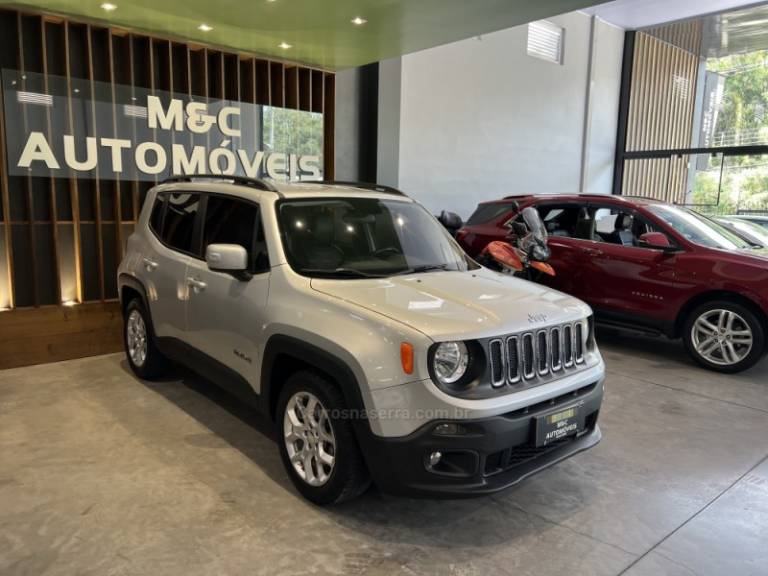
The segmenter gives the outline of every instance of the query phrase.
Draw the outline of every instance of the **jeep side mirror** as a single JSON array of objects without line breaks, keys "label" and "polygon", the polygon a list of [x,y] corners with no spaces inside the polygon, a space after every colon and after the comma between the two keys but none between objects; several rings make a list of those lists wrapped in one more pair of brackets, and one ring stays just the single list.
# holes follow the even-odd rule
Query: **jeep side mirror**
[{"label": "jeep side mirror", "polygon": [[251,276],[248,272],[248,252],[244,247],[236,244],[212,244],[207,246],[205,256],[205,260],[209,269],[215,271],[229,273],[241,280],[248,280]]},{"label": "jeep side mirror", "polygon": [[664,234],[660,232],[648,232],[641,235],[638,239],[638,246],[640,247],[659,250],[666,252],[675,252],[679,250],[669,242],[669,238]]}]

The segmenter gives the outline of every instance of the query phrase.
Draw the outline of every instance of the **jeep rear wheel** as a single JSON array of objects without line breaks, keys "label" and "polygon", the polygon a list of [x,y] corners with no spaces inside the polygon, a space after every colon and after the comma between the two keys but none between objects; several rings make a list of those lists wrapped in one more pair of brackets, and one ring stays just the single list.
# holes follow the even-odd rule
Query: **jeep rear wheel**
[{"label": "jeep rear wheel", "polygon": [[747,308],[736,303],[725,301],[705,303],[692,311],[685,324],[683,337],[687,349],[692,358],[705,368],[724,373],[736,373],[750,368],[762,357],[765,347],[764,330],[759,318]]},{"label": "jeep rear wheel", "polygon": [[320,375],[310,371],[301,371],[291,376],[282,390],[278,404],[277,421],[280,432],[279,447],[284,466],[297,490],[308,500],[321,505],[337,503],[354,498],[366,490],[370,482],[350,421],[344,417],[345,404],[343,396],[338,388]]},{"label": "jeep rear wheel", "polygon": [[166,369],[168,362],[156,346],[153,332],[150,320],[142,301],[137,298],[129,301],[124,314],[124,345],[128,362],[133,372],[141,379],[152,380],[162,375]]}]

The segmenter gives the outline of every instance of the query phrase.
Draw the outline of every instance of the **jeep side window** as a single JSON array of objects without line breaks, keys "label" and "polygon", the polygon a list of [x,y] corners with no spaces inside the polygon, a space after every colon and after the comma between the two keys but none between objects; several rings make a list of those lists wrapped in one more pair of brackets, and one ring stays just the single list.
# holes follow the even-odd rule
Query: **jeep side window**
[{"label": "jeep side window", "polygon": [[266,245],[260,219],[260,212],[257,205],[229,197],[210,195],[207,200],[203,230],[203,254],[209,244],[236,244],[242,246],[248,251],[250,263],[249,267],[252,272],[263,271],[269,267]]},{"label": "jeep side window", "polygon": [[173,249],[188,253],[193,253],[193,240],[194,226],[199,206],[200,194],[192,193],[172,193],[167,195],[167,205],[163,221],[161,237],[164,242]]}]

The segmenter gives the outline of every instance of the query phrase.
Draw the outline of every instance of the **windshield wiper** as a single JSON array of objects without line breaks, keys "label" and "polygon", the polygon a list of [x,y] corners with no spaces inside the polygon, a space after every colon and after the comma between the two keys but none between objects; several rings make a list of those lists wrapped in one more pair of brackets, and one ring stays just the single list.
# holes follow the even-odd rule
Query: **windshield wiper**
[{"label": "windshield wiper", "polygon": [[302,268],[301,273],[317,276],[335,276],[351,278],[382,278],[386,275],[368,273],[363,271],[350,268],[322,269]]},{"label": "windshield wiper", "polygon": [[433,271],[442,271],[449,270],[449,264],[432,264],[430,265],[424,265],[412,267],[398,272],[394,275],[403,275]]}]

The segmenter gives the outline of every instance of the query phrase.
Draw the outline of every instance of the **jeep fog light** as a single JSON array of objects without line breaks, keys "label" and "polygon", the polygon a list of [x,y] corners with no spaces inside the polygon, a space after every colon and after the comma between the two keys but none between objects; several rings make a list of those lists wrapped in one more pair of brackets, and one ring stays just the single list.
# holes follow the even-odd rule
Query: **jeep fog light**
[{"label": "jeep fog light", "polygon": [[434,373],[441,384],[453,384],[462,378],[467,370],[469,359],[469,355],[467,347],[463,342],[444,342],[439,345],[435,351],[433,362]]}]

